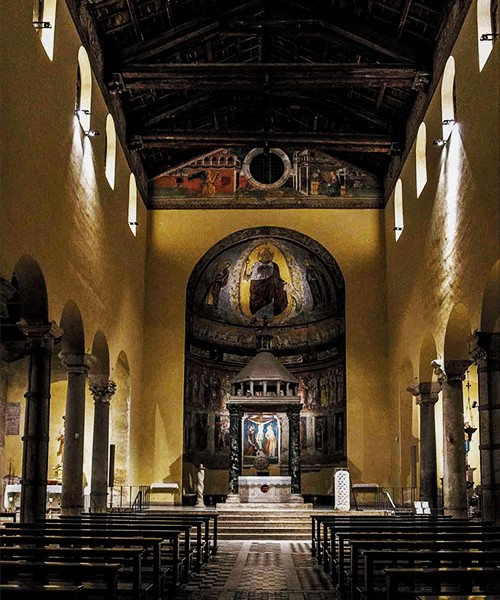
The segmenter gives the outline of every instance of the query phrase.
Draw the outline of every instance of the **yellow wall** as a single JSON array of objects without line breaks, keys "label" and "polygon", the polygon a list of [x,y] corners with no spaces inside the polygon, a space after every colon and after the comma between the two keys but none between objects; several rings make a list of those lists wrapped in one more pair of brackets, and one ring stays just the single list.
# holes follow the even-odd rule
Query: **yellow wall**
[{"label": "yellow wall", "polygon": [[238,230],[256,226],[275,226],[293,229],[313,238],[329,250],[338,263],[345,279],[346,295],[348,457],[354,480],[387,483],[391,480],[389,461],[381,460],[387,450],[386,377],[386,315],[383,210],[250,211],[227,211],[150,211],[149,216],[149,237],[146,284],[148,290],[145,313],[144,400],[148,407],[144,418],[149,420],[148,428],[156,433],[146,441],[144,456],[154,455],[154,481],[161,481],[165,478],[180,481],[181,474],[185,307],[185,294],[189,277],[198,260],[219,240]]},{"label": "yellow wall", "polygon": [[[118,148],[115,190],[111,190],[104,172],[106,108],[95,81],[93,81],[91,127],[101,131],[101,137],[85,138],[74,114],[77,59],[80,44],[64,2],[57,3],[54,61],[49,60],[32,25],[32,2],[1,3],[0,28],[2,93],[0,162],[1,168],[1,276],[10,280],[17,261],[24,255],[31,255],[39,263],[47,284],[49,305],[49,318],[59,323],[64,305],[70,298],[78,305],[83,317],[86,350],[90,350],[95,332],[100,329],[106,336],[110,350],[110,369],[114,366],[120,350],[126,353],[133,379],[132,394],[132,422],[139,420],[141,415],[142,335],[146,241],[146,211],[139,199],[138,220],[140,224],[136,239],[127,225],[129,170],[122,151]],[[2,476],[8,467],[8,460],[13,459],[19,475],[21,442],[9,438],[0,467]],[[133,445],[140,446],[141,428],[134,427]],[[57,390],[57,397],[64,396],[64,390]],[[93,415],[91,397],[88,401]],[[92,441],[87,437],[87,449]]]},{"label": "yellow wall", "polygon": [[[499,59],[500,45],[498,41],[483,70],[479,74],[477,50],[476,4],[474,1],[452,53],[456,62],[456,124],[445,148],[434,146],[431,141],[442,138],[441,119],[441,96],[439,87],[426,113],[428,181],[420,197],[416,199],[415,168],[415,148],[411,153],[402,172],[405,229],[399,240],[394,241],[394,203],[392,198],[386,208],[386,237],[387,243],[389,364],[390,398],[395,413],[400,409],[400,402],[415,403],[405,388],[416,378],[428,382],[433,374],[428,363],[424,372],[419,372],[420,353],[425,335],[434,336],[438,356],[444,358],[444,341],[450,315],[455,306],[463,304],[468,314],[467,330],[481,329],[481,312],[485,287],[494,265],[500,256],[500,177],[499,168],[500,68]],[[442,443],[442,417],[440,401],[436,406],[438,453]],[[470,460],[472,465],[478,467],[478,434],[475,435]],[[471,390],[471,399],[478,399],[475,384]],[[404,436],[407,424],[402,423],[398,436]],[[412,364],[410,374],[403,368],[405,362]],[[476,427],[479,419],[477,409],[474,414]],[[406,456],[407,448],[402,448],[402,457]],[[441,466],[442,457],[438,454],[438,461]],[[447,359],[462,358],[448,355]]]}]

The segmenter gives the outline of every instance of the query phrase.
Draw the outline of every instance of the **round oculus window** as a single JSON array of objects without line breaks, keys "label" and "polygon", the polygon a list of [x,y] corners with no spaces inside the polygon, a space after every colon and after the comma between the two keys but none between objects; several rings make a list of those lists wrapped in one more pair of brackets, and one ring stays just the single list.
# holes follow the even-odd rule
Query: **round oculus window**
[{"label": "round oculus window", "polygon": [[289,159],[285,152],[278,148],[255,148],[246,155],[242,167],[242,172],[253,187],[264,190],[269,189],[279,188],[286,182],[290,175],[291,169],[291,164]]}]

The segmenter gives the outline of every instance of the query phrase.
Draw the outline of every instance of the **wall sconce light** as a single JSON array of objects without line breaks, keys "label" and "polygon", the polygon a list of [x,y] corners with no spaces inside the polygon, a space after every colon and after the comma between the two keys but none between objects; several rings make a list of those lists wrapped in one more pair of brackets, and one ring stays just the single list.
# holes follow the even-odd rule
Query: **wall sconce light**
[{"label": "wall sconce light", "polygon": [[32,22],[35,29],[45,29],[52,28],[52,24],[50,22],[46,21],[34,21]]},{"label": "wall sconce light", "polygon": [[442,125],[451,125],[455,124],[456,120],[452,118],[450,119],[446,119],[442,121]]},{"label": "wall sconce light", "polygon": [[442,139],[436,139],[431,143],[436,146],[445,146],[447,143],[447,141]]},{"label": "wall sconce light", "polygon": [[480,41],[492,41],[500,35],[499,33],[485,33],[480,36]]},{"label": "wall sconce light", "polygon": [[78,108],[80,109],[75,109],[75,111],[74,112],[76,116],[86,115],[88,116],[91,114],[89,109],[84,109]]},{"label": "wall sconce light", "polygon": [[403,227],[398,226],[394,226],[396,227],[393,227],[393,231],[403,231]]},{"label": "wall sconce light", "polygon": [[100,132],[95,130],[88,130],[90,131],[86,131],[85,134],[86,137],[95,137],[100,135]]},{"label": "wall sconce light", "polygon": [[135,227],[139,226],[139,223],[137,221],[133,222],[130,222],[129,220],[129,225],[132,226],[137,226]]}]

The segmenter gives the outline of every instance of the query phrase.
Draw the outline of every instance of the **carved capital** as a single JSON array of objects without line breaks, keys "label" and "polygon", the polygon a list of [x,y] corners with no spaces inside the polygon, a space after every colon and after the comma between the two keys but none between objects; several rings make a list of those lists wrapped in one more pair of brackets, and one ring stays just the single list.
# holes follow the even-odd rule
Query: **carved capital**
[{"label": "carved capital", "polygon": [[46,323],[28,323],[25,319],[21,319],[17,324],[19,328],[27,338],[28,350],[41,349],[51,350],[53,348],[54,340],[60,338],[63,334],[63,330],[53,321]]},{"label": "carved capital", "polygon": [[241,404],[237,403],[228,403],[227,402],[226,407],[230,415],[230,417],[242,417],[243,415],[243,407]]},{"label": "carved capital", "polygon": [[413,382],[413,383],[408,386],[407,386],[406,390],[411,394],[417,398],[420,394],[420,384],[417,382]]},{"label": "carved capital", "polygon": [[465,373],[472,363],[472,360],[444,360],[444,368],[446,375],[447,381],[461,381],[465,379]]},{"label": "carved capital", "polygon": [[444,361],[441,359],[436,359],[431,362],[431,366],[433,367],[435,375],[437,376],[437,381],[441,383],[445,381],[446,379],[446,374],[444,368]]},{"label": "carved capital", "polygon": [[476,330],[473,335],[470,346],[470,353],[474,360],[475,364],[481,367],[492,368],[496,370],[500,368],[500,333],[481,332]]},{"label": "carved capital", "polygon": [[289,419],[296,418],[298,418],[300,414],[302,408],[302,404],[300,403],[294,403],[292,404],[287,404],[286,407],[286,413]]},{"label": "carved capital", "polygon": [[416,404],[434,404],[437,402],[439,393],[442,389],[442,382],[421,382],[419,386],[420,390],[420,396]]},{"label": "carved capital", "polygon": [[100,403],[104,404],[109,403],[116,390],[116,383],[109,379],[106,383],[101,383],[91,382],[89,386],[90,391],[96,404]]},{"label": "carved capital", "polygon": [[94,356],[90,354],[76,354],[68,352],[60,352],[58,356],[69,374],[82,374],[87,375],[90,369],[96,364],[96,360]]}]

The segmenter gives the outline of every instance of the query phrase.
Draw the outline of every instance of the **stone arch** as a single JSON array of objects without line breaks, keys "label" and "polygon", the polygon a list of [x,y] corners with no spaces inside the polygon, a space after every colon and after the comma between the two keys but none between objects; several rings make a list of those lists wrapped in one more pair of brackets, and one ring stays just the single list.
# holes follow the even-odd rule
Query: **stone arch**
[{"label": "stone arch", "polygon": [[80,310],[76,303],[72,300],[68,300],[63,308],[60,324],[64,332],[62,339],[62,352],[66,352],[78,355],[83,355],[85,351],[85,338],[83,322]]},{"label": "stone arch", "polygon": [[431,333],[427,333],[423,339],[420,351],[418,378],[420,382],[432,382],[436,377],[431,363],[437,358],[437,351],[434,337]]},{"label": "stone arch", "polygon": [[25,255],[19,260],[14,269],[13,274],[12,283],[19,293],[19,316],[31,324],[46,324],[48,321],[48,298],[45,280],[43,273],[37,261],[33,257]]},{"label": "stone arch", "polygon": [[481,331],[500,333],[500,260],[498,260],[491,270],[485,287],[481,312],[481,323],[480,327]]},{"label": "stone arch", "polygon": [[444,345],[444,360],[467,360],[470,358],[469,353],[469,347],[471,335],[470,317],[467,308],[461,303],[455,306],[450,314],[446,330]]},{"label": "stone arch", "polygon": [[115,445],[115,461],[114,482],[115,486],[129,485],[130,459],[130,412],[131,380],[130,369],[127,357],[125,352],[121,351],[118,356],[114,369],[113,378],[117,385],[116,391],[112,401],[110,410],[111,426],[110,443]]},{"label": "stone arch", "polygon": [[[345,287],[343,275],[334,257],[320,244],[313,239],[290,229],[266,226],[240,230],[219,241],[202,256],[194,268],[187,286],[186,301],[186,351],[184,403],[184,484],[187,492],[192,491],[194,469],[202,462],[206,469],[205,494],[226,494],[229,447],[229,416],[225,402],[230,392],[230,381],[256,353],[256,331],[263,326],[264,316],[273,336],[272,351],[299,380],[299,393],[304,405],[301,418],[302,450],[302,465],[320,465],[329,470],[307,478],[304,482],[304,493],[325,494],[325,480],[331,481],[333,467],[344,466],[347,461],[345,366]],[[279,295],[279,303],[272,301],[259,307],[252,297],[251,285],[253,269],[258,264],[272,264],[275,298]],[[282,466],[286,469],[288,458],[288,424],[283,417],[281,454],[278,463],[271,466],[274,474],[280,474]]]},{"label": "stone arch", "polygon": [[109,379],[110,367],[109,349],[107,339],[104,333],[99,329],[94,336],[92,347],[92,354],[95,359],[95,363],[92,368],[91,374],[93,378],[99,378],[107,381]]}]

